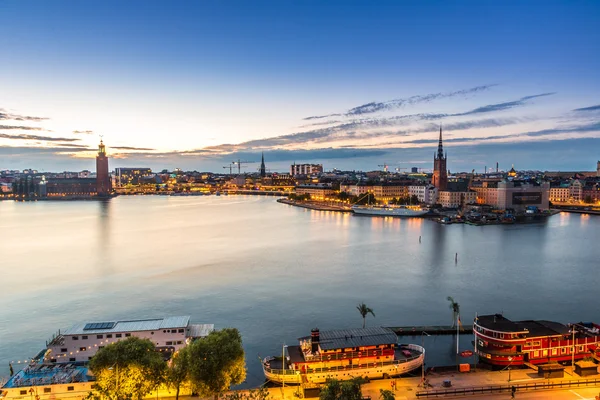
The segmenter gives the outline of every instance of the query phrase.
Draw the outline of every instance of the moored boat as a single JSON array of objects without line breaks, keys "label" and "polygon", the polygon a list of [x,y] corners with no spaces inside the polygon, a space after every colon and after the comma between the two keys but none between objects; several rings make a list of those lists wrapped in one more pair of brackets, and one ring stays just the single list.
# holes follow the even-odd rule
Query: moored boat
[{"label": "moored boat", "polygon": [[380,216],[403,217],[418,217],[426,214],[430,211],[419,206],[377,206],[367,205],[363,206],[355,205],[351,207],[353,212],[358,215]]},{"label": "moored boat", "polygon": [[330,379],[347,380],[359,377],[373,379],[398,376],[414,370],[422,366],[425,352],[423,347],[411,344],[398,344],[396,334],[387,328],[366,328],[362,329],[336,330],[321,332],[317,329],[312,329],[310,337],[299,338],[299,345],[285,347],[281,357],[268,357],[262,360],[263,371],[268,380],[278,383],[293,384],[316,383],[323,383]]}]

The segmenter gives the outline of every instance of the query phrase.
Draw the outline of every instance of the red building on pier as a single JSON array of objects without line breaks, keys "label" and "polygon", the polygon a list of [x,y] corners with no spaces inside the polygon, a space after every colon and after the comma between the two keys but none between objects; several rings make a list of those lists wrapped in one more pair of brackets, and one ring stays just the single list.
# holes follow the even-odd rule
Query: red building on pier
[{"label": "red building on pier", "polygon": [[499,314],[479,316],[475,318],[473,326],[475,341],[475,349],[481,361],[494,365],[501,366],[513,365],[518,366],[525,363],[538,364],[545,364],[553,362],[568,363],[600,354],[600,325],[593,323],[581,323],[565,325],[557,322],[541,320],[512,321]]}]

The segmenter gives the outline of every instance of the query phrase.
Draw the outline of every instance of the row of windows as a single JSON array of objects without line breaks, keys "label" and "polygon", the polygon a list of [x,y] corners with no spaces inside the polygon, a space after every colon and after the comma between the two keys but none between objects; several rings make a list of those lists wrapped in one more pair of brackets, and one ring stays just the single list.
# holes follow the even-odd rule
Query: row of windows
[{"label": "row of windows", "polygon": [[[114,335],[117,338],[121,338],[122,336],[121,332]],[[83,340],[87,340],[88,338],[87,334],[80,337]],[[79,340],[79,337],[77,336],[72,336],[72,340]],[[113,337],[113,335],[111,334],[107,334],[106,337],[108,339]],[[97,335],[97,339],[103,339],[103,335]],[[129,333],[125,333],[125,337],[129,337],[132,335]]]},{"label": "row of windows", "polygon": [[[44,388],[43,391],[45,393],[51,393],[51,388]],[[27,390],[20,390],[20,395],[25,395],[27,394]],[[74,386],[68,386],[67,389],[67,391],[74,391]]]},{"label": "row of windows", "polygon": [[166,344],[167,346],[174,345],[180,345],[184,343],[181,341],[167,341]]}]

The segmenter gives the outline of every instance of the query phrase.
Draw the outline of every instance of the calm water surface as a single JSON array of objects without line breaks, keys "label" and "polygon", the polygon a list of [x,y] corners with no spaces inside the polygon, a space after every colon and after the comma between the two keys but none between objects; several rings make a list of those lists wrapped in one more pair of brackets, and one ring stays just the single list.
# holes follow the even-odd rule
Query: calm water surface
[{"label": "calm water surface", "polygon": [[[368,317],[368,324],[382,326],[451,324],[452,316],[446,297],[453,296],[461,305],[463,323],[469,324],[476,313],[502,312],[509,318],[557,320],[563,322],[600,319],[598,311],[600,217],[561,213],[540,224],[478,227],[463,225],[444,226],[427,220],[356,217],[352,215],[305,210],[276,203],[273,198],[224,196],[218,197],[170,197],[140,196],[115,198],[107,202],[0,202],[0,375],[8,375],[8,362],[34,356],[56,331],[84,321],[190,315],[195,323],[214,323],[216,328],[237,327],[243,336],[248,368],[247,387],[264,381],[257,357],[280,353],[283,342],[293,345],[298,337],[308,335],[311,328],[330,329],[360,327],[363,322],[355,306],[362,301],[375,310],[376,318]],[[426,337],[428,365],[452,364],[454,359],[452,337]],[[461,335],[461,349],[471,348],[471,336]],[[421,337],[407,338],[402,341],[420,343]]]}]

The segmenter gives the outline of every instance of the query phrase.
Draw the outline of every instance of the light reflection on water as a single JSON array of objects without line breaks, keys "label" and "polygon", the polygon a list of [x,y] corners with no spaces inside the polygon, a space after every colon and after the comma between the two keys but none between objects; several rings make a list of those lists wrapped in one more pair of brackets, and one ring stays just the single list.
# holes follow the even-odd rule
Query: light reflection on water
[{"label": "light reflection on water", "polygon": [[[219,328],[231,326],[241,329],[249,366],[248,385],[255,385],[263,380],[257,358],[278,352],[283,341],[290,344],[316,326],[322,329],[360,327],[362,322],[355,305],[363,301],[375,310],[376,318],[368,318],[368,324],[386,326],[403,325],[450,324],[452,315],[445,297],[452,296],[461,304],[463,323],[469,324],[475,313],[502,312],[509,318],[537,318],[563,321],[599,320],[595,308],[581,305],[596,304],[598,252],[596,245],[600,232],[600,218],[562,213],[541,224],[479,227],[463,225],[442,225],[422,219],[371,218],[302,209],[276,203],[273,198],[224,196],[216,197],[135,197],[121,197],[105,202],[44,202],[26,203],[0,202],[0,253],[2,260],[0,323],[0,375],[7,373],[7,362],[36,354],[55,331],[80,321],[190,314],[195,322],[213,323]],[[425,337],[429,365],[454,363],[454,344],[451,337]],[[471,336],[461,336],[461,348],[470,348]],[[402,339],[420,344],[420,337]]]}]

